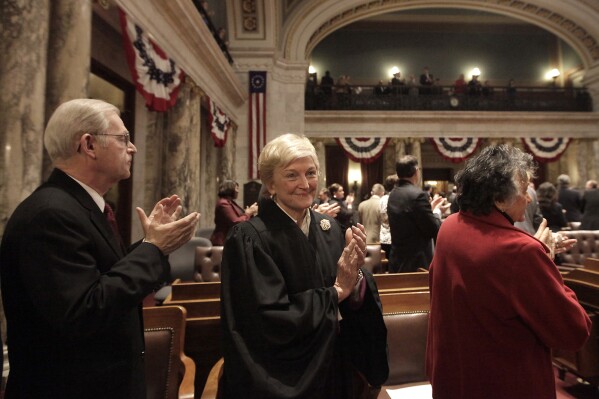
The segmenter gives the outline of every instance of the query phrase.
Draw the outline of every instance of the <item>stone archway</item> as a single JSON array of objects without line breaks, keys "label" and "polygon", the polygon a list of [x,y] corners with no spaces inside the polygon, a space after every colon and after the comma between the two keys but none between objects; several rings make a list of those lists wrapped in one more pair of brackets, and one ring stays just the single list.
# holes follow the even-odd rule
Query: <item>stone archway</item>
[{"label": "stone archway", "polygon": [[290,61],[304,62],[317,44],[330,33],[355,21],[383,13],[419,8],[464,8],[498,13],[534,24],[553,33],[568,43],[579,55],[586,71],[599,67],[599,29],[589,21],[596,21],[599,17],[599,7],[594,8],[580,0],[580,8],[566,7],[561,1],[543,0],[475,0],[457,1],[450,4],[446,2],[425,0],[391,0],[375,1],[353,0],[344,2],[342,8],[337,1],[331,0],[324,1],[313,0],[299,4],[290,14],[285,24],[281,45],[284,58]]}]

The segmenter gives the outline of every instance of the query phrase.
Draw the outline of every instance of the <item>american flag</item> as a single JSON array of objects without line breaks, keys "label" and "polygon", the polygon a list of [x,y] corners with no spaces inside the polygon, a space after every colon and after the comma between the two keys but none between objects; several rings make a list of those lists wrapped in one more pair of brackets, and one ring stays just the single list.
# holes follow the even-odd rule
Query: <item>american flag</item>
[{"label": "american flag", "polygon": [[259,179],[258,166],[258,158],[260,153],[266,142],[266,71],[249,71],[249,90],[250,94],[249,105],[250,110],[249,115],[249,179]]}]

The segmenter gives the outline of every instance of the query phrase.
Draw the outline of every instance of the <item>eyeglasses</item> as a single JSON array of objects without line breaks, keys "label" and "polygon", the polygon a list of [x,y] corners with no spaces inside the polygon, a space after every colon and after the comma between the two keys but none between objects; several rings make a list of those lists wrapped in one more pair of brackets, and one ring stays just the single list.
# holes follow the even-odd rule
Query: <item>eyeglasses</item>
[{"label": "eyeglasses", "polygon": [[130,142],[130,133],[126,132],[128,133],[120,134],[104,134],[94,133],[90,133],[91,135],[100,136],[110,136],[119,137],[123,138],[124,143],[125,141],[126,146],[128,146]]}]

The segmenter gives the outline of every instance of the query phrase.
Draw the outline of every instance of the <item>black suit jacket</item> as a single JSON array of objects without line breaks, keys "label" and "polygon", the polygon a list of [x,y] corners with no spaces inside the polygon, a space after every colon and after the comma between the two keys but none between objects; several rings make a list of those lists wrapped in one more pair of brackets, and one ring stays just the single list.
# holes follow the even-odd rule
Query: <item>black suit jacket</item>
[{"label": "black suit jacket", "polygon": [[387,209],[392,239],[392,252],[389,267],[392,272],[414,272],[420,267],[428,268],[432,259],[433,251],[432,240],[436,239],[439,228],[441,224],[441,220],[433,214],[428,194],[408,181],[401,178],[398,184],[391,192],[389,196]]},{"label": "black suit jacket", "polygon": [[8,325],[7,343],[11,368],[5,398],[145,398],[143,325],[140,306],[142,299],[167,277],[170,268],[166,257],[153,244],[141,243],[126,255],[115,239],[108,223],[91,196],[75,181],[60,170],[55,170],[47,182],[21,203],[8,221],[0,250],[0,266],[3,302]]},{"label": "black suit jacket", "polygon": [[558,194],[558,201],[563,207],[566,211],[566,218],[568,222],[581,221],[582,198],[579,192],[575,190],[565,187],[560,187]]},{"label": "black suit jacket", "polygon": [[582,230],[599,230],[599,189],[592,189],[584,192],[582,199],[582,211],[583,211],[580,228]]},{"label": "black suit jacket", "polygon": [[336,217],[337,222],[341,225],[343,232],[345,232],[345,230],[353,225],[353,210],[348,208],[345,201],[336,198],[332,198],[329,200],[329,204],[335,204],[335,203],[339,205],[340,209]]}]

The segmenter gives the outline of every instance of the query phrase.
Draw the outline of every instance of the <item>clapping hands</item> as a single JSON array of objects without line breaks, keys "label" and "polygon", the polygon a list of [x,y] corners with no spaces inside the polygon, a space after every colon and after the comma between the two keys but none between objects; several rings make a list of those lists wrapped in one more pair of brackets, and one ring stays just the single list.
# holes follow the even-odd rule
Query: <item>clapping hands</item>
[{"label": "clapping hands", "polygon": [[338,293],[338,301],[341,302],[350,295],[357,281],[358,275],[358,271],[365,261],[366,253],[366,233],[363,225],[359,224],[347,229],[345,235],[346,245],[342,254],[338,262],[337,277],[334,285]]},{"label": "clapping hands", "polygon": [[176,194],[159,201],[148,217],[142,208],[138,207],[136,209],[139,218],[145,235],[145,241],[153,244],[159,248],[166,256],[190,240],[193,235],[200,216],[199,212],[193,212],[181,219],[179,219],[182,209],[181,200]]}]

